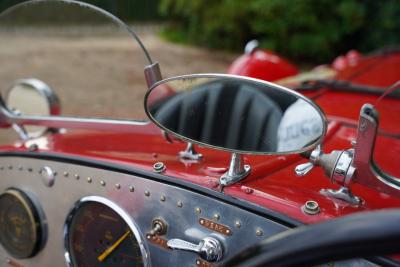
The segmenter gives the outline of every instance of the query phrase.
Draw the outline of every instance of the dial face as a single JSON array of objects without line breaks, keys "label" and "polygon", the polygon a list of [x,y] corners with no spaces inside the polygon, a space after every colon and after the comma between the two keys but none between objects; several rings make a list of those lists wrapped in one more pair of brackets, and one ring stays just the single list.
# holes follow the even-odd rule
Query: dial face
[{"label": "dial face", "polygon": [[39,250],[42,239],[43,230],[38,211],[29,197],[21,191],[16,189],[8,189],[7,191],[0,195],[0,241],[5,250],[12,256],[18,259],[32,257]]},{"label": "dial face", "polygon": [[71,214],[67,222],[67,227],[66,244],[70,259],[70,264],[75,267],[104,267],[108,266],[123,267],[128,267],[144,266],[143,257],[138,240],[135,236],[134,231],[122,217],[122,216],[109,206],[100,202],[92,201],[80,202]]}]

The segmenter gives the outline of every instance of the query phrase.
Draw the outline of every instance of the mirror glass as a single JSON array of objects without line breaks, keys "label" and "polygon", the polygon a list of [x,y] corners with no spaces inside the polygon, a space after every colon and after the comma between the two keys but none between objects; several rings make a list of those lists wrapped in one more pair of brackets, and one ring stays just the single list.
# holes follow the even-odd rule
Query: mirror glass
[{"label": "mirror glass", "polygon": [[57,115],[59,114],[60,110],[58,98],[54,93],[51,88],[40,80],[30,79],[18,81],[11,87],[7,93],[6,100],[7,107],[12,111],[18,114],[22,114],[42,116]]},{"label": "mirror glass", "polygon": [[283,154],[303,152],[313,148],[320,143],[326,130],[325,118],[322,112],[312,101],[289,89],[262,81],[235,76],[198,74],[178,77],[164,80],[154,86],[148,93],[145,100],[145,108],[150,119],[163,129],[176,135],[184,140],[199,144],[233,152],[255,154]]},{"label": "mirror glass", "polygon": [[[39,80],[33,79],[18,80],[7,92],[6,99],[5,99],[8,109],[18,115],[55,116],[60,114],[60,106],[58,98],[50,87],[46,84]],[[34,126],[25,126],[24,129],[30,137],[38,137],[48,130],[46,127]]]},{"label": "mirror glass", "polygon": [[[38,1],[27,1],[12,7],[0,14],[0,60],[1,64],[0,73],[0,88],[3,98],[6,98],[7,90],[19,79],[38,79],[50,86],[57,94],[63,107],[62,116],[112,119],[147,120],[142,104],[147,88],[144,72],[144,67],[151,63],[151,58],[141,42],[131,28],[112,15],[87,3],[65,0],[42,0]],[[33,110],[32,115],[41,113]]]}]

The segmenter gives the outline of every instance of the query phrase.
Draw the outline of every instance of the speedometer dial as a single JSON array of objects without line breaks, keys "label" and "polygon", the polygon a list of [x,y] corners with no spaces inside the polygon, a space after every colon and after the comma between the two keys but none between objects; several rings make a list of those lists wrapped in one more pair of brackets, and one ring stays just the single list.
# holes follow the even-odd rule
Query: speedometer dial
[{"label": "speedometer dial", "polygon": [[39,251],[45,240],[44,235],[44,224],[43,224],[40,216],[41,212],[28,195],[20,190],[16,189],[8,189],[7,191],[0,195],[0,242],[7,252],[14,257],[19,259],[32,257]]},{"label": "speedometer dial", "polygon": [[109,266],[122,267],[136,267],[147,266],[146,261],[147,255],[137,229],[130,217],[118,206],[106,199],[98,197],[88,197],[81,200],[69,215],[66,225],[66,239],[65,241],[67,250],[66,259],[70,266],[79,267],[105,267]]}]

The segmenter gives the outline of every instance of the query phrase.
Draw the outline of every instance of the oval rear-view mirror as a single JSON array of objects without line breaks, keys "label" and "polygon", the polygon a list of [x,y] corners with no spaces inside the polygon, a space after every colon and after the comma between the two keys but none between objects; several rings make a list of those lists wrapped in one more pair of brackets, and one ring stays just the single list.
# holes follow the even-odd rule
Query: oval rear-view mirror
[{"label": "oval rear-view mirror", "polygon": [[164,130],[192,143],[240,154],[288,154],[305,152],[314,148],[321,142],[326,130],[326,122],[324,114],[314,102],[300,94],[287,88],[263,81],[244,77],[218,74],[195,74],[170,78],[157,83],[148,92],[145,99],[145,105],[146,113],[152,121]]}]

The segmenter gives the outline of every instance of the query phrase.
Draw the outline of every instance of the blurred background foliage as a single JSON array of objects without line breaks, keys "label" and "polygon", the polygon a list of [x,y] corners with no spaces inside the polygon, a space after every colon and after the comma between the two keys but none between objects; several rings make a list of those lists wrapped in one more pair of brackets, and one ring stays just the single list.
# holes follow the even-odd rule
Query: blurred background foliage
[{"label": "blurred background foliage", "polygon": [[398,44],[400,39],[400,0],[386,0],[382,1],[370,0],[253,0],[249,1],[235,0],[161,0],[160,7],[161,14],[171,21],[170,26],[164,31],[163,35],[170,40],[221,49],[238,50],[243,48],[247,41],[254,39],[258,39],[263,47],[277,52],[297,62],[304,61],[316,63],[327,62],[339,54],[344,53],[351,49],[357,49],[363,52],[367,52],[385,46]]},{"label": "blurred background foliage", "polygon": [[[124,20],[138,22],[156,21],[160,19],[159,6],[160,0],[80,0],[100,7],[112,13],[120,18]],[[0,0],[0,11],[19,3],[27,1],[25,0]]]},{"label": "blurred background foliage", "polygon": [[[277,52],[298,63],[302,62],[317,63],[327,62],[351,49],[355,49],[366,52],[385,46],[400,44],[400,0],[245,0],[113,0],[83,0],[108,10],[124,20],[135,22],[162,22],[168,25],[162,33],[163,37],[171,41],[225,50],[240,51],[249,40],[258,39],[263,47]],[[23,0],[19,0],[0,0],[0,11]]]}]

